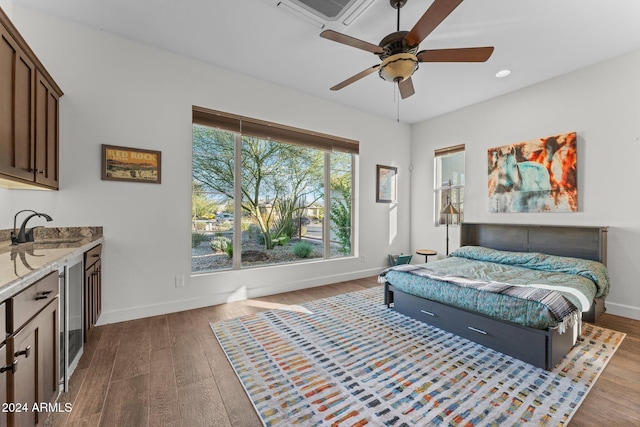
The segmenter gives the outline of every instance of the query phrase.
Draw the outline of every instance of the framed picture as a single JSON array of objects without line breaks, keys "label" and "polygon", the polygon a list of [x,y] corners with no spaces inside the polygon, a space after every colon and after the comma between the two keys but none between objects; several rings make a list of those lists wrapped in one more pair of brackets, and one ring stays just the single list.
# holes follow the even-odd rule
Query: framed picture
[{"label": "framed picture", "polygon": [[489,211],[494,213],[511,212],[545,213],[552,212],[578,212],[577,132],[570,132],[488,149],[488,179]]},{"label": "framed picture", "polygon": [[102,144],[102,179],[107,180],[137,182],[152,183],[161,184],[161,152],[152,150],[140,149],[108,145]]},{"label": "framed picture", "polygon": [[376,202],[381,203],[395,203],[397,200],[397,168],[388,166],[377,165],[376,170]]}]

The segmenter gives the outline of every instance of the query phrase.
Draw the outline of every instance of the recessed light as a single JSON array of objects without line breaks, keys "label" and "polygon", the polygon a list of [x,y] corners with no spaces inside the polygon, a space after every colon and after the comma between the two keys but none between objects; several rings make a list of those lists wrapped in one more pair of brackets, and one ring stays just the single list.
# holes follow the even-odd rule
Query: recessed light
[{"label": "recessed light", "polygon": [[511,70],[507,69],[504,69],[499,71],[494,75],[498,78],[500,78],[508,76],[510,73],[511,75]]}]

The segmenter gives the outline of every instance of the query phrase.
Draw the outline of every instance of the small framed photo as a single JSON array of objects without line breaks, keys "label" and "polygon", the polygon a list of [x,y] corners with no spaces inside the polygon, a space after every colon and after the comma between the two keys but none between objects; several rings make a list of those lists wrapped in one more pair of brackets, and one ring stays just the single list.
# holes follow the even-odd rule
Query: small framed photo
[{"label": "small framed photo", "polygon": [[161,152],[153,150],[140,149],[108,145],[102,144],[102,180],[154,183],[161,184]]},{"label": "small framed photo", "polygon": [[397,168],[389,166],[377,165],[376,170],[376,202],[381,203],[397,203]]}]

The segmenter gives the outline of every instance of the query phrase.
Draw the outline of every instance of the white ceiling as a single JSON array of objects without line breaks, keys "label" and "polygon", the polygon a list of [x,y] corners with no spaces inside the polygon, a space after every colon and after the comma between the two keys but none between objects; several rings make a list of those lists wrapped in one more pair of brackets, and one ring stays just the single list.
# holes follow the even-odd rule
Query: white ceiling
[{"label": "white ceiling", "polygon": [[[466,0],[420,45],[420,49],[483,46],[496,46],[493,55],[486,63],[421,64],[413,78],[416,95],[398,102],[393,85],[373,74],[339,91],[329,91],[330,87],[379,62],[378,57],[373,54],[320,38],[321,29],[275,7],[278,0],[13,0],[13,5],[27,7],[198,59],[251,76],[392,119],[399,117],[401,122],[414,123],[530,85],[640,48],[640,0]],[[376,0],[374,4],[349,27],[331,27],[352,36],[376,44],[386,35],[396,30],[396,11],[390,7],[388,0]],[[433,0],[409,0],[401,12],[401,30],[410,30]],[[504,68],[512,69],[512,75],[498,80],[494,73]]]}]

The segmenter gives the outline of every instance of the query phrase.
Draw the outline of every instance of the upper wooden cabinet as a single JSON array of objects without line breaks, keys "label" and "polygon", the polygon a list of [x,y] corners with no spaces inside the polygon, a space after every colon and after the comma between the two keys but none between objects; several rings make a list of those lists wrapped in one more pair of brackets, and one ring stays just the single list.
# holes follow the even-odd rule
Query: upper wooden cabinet
[{"label": "upper wooden cabinet", "polygon": [[58,154],[59,150],[58,125],[58,110],[59,96],[53,84],[38,70],[36,74],[35,99],[35,124],[34,128],[35,132],[35,182],[47,186],[58,188]]},{"label": "upper wooden cabinet", "polygon": [[2,10],[0,8],[0,186],[12,188],[33,188],[33,186],[58,190],[59,110],[59,99],[63,93]]}]

